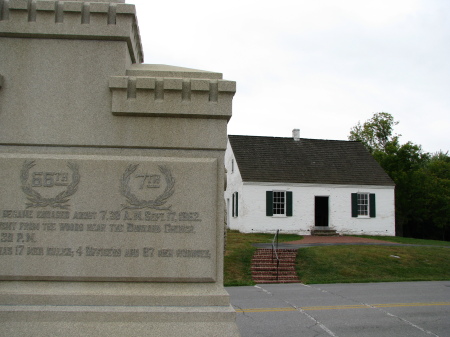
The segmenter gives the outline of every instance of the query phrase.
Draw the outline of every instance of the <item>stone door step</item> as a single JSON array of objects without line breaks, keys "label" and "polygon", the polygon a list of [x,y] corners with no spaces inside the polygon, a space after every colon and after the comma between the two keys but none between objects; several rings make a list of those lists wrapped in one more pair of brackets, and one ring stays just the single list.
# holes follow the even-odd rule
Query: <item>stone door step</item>
[{"label": "stone door step", "polygon": [[311,230],[311,235],[314,236],[339,236],[339,234],[333,229],[323,228],[323,227],[321,228],[315,228]]}]

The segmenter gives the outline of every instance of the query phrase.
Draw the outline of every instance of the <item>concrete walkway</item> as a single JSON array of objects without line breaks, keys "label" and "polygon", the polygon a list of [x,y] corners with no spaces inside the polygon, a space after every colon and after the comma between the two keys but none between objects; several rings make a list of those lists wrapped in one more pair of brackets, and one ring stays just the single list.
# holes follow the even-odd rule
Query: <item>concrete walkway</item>
[{"label": "concrete walkway", "polygon": [[[386,245],[390,246],[397,245],[404,245],[402,244],[379,240],[365,238],[349,236],[317,236],[305,235],[302,240],[287,242],[279,243],[278,246],[279,249],[295,249],[314,246],[341,245]],[[258,248],[270,248],[272,247],[271,243],[259,243],[252,245]]]},{"label": "concrete walkway", "polygon": [[318,243],[322,244],[327,243],[335,243],[333,244],[342,243],[387,243],[391,244],[392,242],[366,238],[349,236],[319,236],[305,235],[302,240],[292,241],[286,243],[293,244],[307,244]]}]

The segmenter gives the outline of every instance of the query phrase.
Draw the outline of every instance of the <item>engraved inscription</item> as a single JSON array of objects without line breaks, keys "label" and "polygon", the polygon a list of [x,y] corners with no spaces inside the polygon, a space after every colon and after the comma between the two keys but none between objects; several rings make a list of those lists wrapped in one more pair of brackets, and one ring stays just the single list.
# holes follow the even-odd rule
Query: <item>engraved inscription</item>
[{"label": "engraved inscription", "polygon": [[140,178],[142,179],[142,183],[140,185],[139,189],[150,188],[160,188],[160,180],[161,176],[159,175],[140,174],[135,176],[136,178]]},{"label": "engraved inscription", "polygon": [[75,256],[74,255],[74,252],[72,248],[51,247],[47,247],[46,251],[46,255],[51,256],[71,257]]},{"label": "engraved inscription", "polygon": [[131,249],[126,249],[125,252],[124,256],[127,257],[139,257],[140,253],[139,249],[133,248],[129,248]]},{"label": "engraved inscription", "polygon": [[85,247],[86,256],[92,257],[92,256],[113,257],[120,257],[122,254],[122,249],[118,248],[102,248],[87,246],[89,247]]},{"label": "engraved inscription", "polygon": [[3,218],[32,218],[33,216],[33,211],[31,210],[4,210],[2,214],[3,214]]},{"label": "engraved inscription", "polygon": [[165,258],[169,257],[173,257],[173,249],[162,249],[158,250],[158,257],[165,257]]},{"label": "engraved inscription", "polygon": [[192,225],[176,225],[166,224],[164,227],[165,234],[166,233],[194,233],[194,226]]},{"label": "engraved inscription", "polygon": [[[77,164],[70,162],[67,163],[67,167],[72,171],[72,182],[69,184],[67,180],[68,173],[36,171],[32,173],[30,179],[30,172],[36,165],[35,161],[24,161],[22,168],[20,178],[22,185],[22,190],[27,196],[29,203],[25,204],[27,208],[47,207],[67,209],[69,207],[68,203],[72,195],[76,193],[80,179],[80,176]],[[54,197],[45,197],[35,189],[38,187],[42,187],[51,188],[56,186],[66,186],[66,189],[60,192]]]},{"label": "engraved inscription", "polygon": [[[175,179],[173,177],[171,171],[167,166],[159,165],[160,172],[164,175],[166,184],[164,191],[153,200],[140,199],[132,190],[131,183],[131,178],[138,168],[139,164],[130,164],[124,172],[121,181],[120,192],[126,199],[128,203],[121,206],[125,209],[140,209],[144,208],[161,209],[169,210],[171,206],[164,206],[170,196],[171,197],[174,192]],[[144,189],[145,180],[151,176],[147,174],[136,174],[135,178],[143,178],[139,188]],[[159,181],[160,179],[153,178],[153,182],[158,180],[158,184],[151,184],[150,187],[153,188],[159,187]]]},{"label": "engraved inscription", "polygon": [[154,249],[154,248],[149,247],[145,247],[143,248],[143,252],[142,256],[145,257],[153,257]]},{"label": "engraved inscription", "polygon": [[0,245],[0,255],[13,255],[13,247],[1,247]]},{"label": "engraved inscription", "polygon": [[45,187],[64,186],[69,186],[68,177],[68,172],[33,172],[32,177],[32,184],[31,182],[32,187]]},{"label": "engraved inscription", "polygon": [[63,280],[136,281],[163,282],[167,280],[178,282],[213,282],[217,275],[215,250],[217,212],[214,207],[217,199],[216,186],[209,188],[209,181],[214,181],[217,174],[215,161],[203,158],[146,158],[142,160],[132,157],[134,162],[128,162],[128,157],[109,158],[100,156],[92,161],[88,156],[69,155],[65,156],[55,155],[42,156],[32,155],[28,159],[23,155],[13,159],[0,153],[0,177],[19,177],[10,181],[1,180],[4,187],[0,191],[0,280]]},{"label": "engraved inscription", "polygon": [[161,232],[161,229],[159,225],[141,225],[130,223],[128,223],[127,226],[127,232],[148,232],[157,233]]},{"label": "engraved inscription", "polygon": [[176,255],[177,257],[196,258],[211,258],[211,255],[209,250],[197,250],[183,249],[179,249],[176,251]]},{"label": "engraved inscription", "polygon": [[[161,233],[174,234],[196,234],[196,226],[192,224],[176,224],[172,222],[183,221],[201,222],[200,212],[167,212],[155,213],[148,211],[111,211],[107,210],[95,211],[40,211],[36,212],[24,210],[3,210],[1,213],[4,218],[30,219],[33,221],[0,221],[0,243],[22,243],[31,244],[39,242],[38,233],[54,232],[81,233],[85,232],[108,233],[148,233],[157,234]],[[135,257],[154,257],[154,247],[130,248],[124,250],[117,248],[101,248],[89,246],[83,247],[38,247],[19,245],[15,247],[15,255],[22,255],[24,249],[27,256],[56,256],[67,257],[82,256],[84,251],[86,256]],[[158,251],[158,257],[196,257],[200,258],[211,257],[204,250],[177,249],[174,255],[174,249],[163,249]],[[98,219],[109,221],[133,220],[125,223],[112,223],[102,222],[98,223],[80,222],[84,220],[100,220]],[[57,222],[38,222],[43,218],[49,218],[62,220],[69,219],[74,219],[79,221]],[[2,251],[1,255],[13,255],[13,247],[1,247]],[[166,219],[172,219],[171,223],[167,223]]]}]

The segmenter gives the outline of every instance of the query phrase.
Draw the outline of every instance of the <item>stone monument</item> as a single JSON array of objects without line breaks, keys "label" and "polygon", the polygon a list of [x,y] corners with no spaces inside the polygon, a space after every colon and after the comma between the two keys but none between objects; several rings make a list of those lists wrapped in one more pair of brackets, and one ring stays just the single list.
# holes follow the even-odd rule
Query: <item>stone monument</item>
[{"label": "stone monument", "polygon": [[122,0],[82,1],[0,0],[0,323],[0,336],[239,336],[235,321],[235,314],[223,285],[223,226],[224,154],[235,82],[223,80],[221,74],[172,66],[143,64],[143,55],[134,6]]}]

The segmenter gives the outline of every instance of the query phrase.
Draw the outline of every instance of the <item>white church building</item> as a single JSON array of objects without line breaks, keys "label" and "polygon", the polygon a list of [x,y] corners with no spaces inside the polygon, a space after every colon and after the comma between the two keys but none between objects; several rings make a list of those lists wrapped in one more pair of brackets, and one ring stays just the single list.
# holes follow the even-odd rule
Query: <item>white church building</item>
[{"label": "white church building", "polygon": [[227,227],[246,233],[253,232],[274,232],[279,229],[283,233],[310,234],[315,230],[333,230],[340,234],[383,235],[395,236],[395,205],[394,194],[395,184],[361,143],[350,141],[307,139],[299,138],[299,129],[294,129],[292,138],[229,135],[225,159],[227,174],[227,187],[225,193],[227,209]]}]

